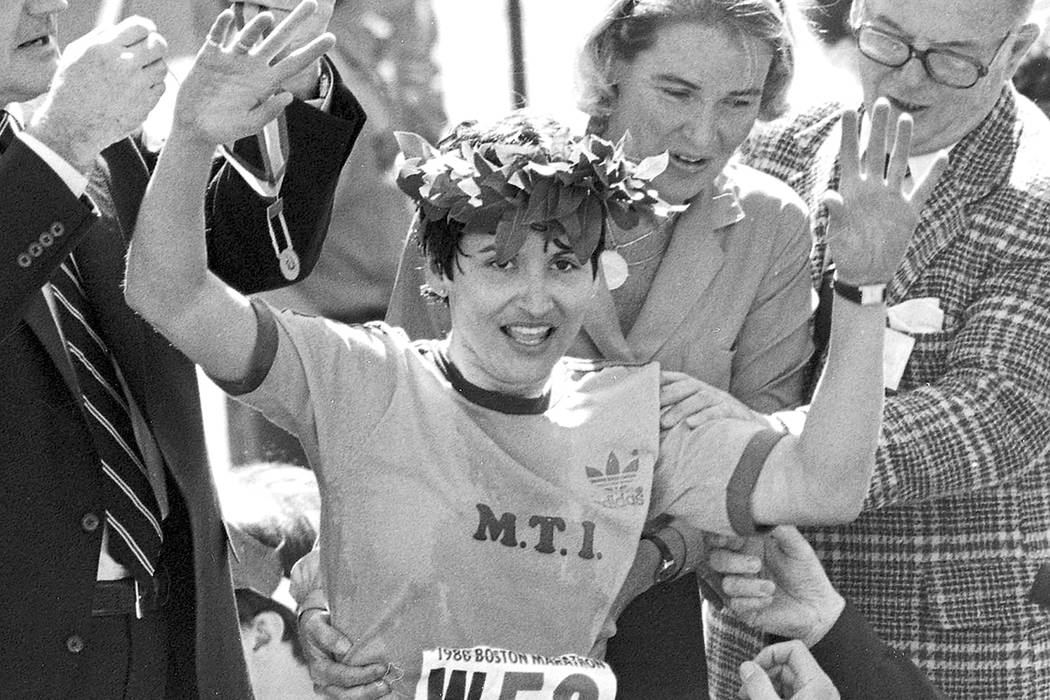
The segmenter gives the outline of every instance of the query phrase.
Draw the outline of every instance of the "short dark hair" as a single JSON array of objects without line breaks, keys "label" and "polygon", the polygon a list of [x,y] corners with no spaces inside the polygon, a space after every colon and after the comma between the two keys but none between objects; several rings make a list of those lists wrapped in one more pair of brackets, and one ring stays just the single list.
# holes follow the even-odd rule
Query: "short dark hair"
[{"label": "short dark hair", "polygon": [[[540,147],[564,130],[564,126],[551,118],[530,113],[525,110],[517,110],[494,122],[484,125],[475,120],[464,121],[455,126],[437,145],[442,154],[458,150],[462,144],[468,144],[479,151],[491,145]],[[452,280],[457,266],[457,254],[461,253],[460,243],[464,233],[464,224],[446,217],[438,220],[427,220],[419,210],[413,222],[413,235],[431,269]],[[590,258],[593,273],[597,274],[599,256],[604,248],[604,224],[601,236]]]},{"label": "short dark hair", "polygon": [[[316,478],[310,470],[294,465],[275,463],[257,463],[231,469],[218,480],[224,514],[230,526],[277,552],[283,575],[288,577],[295,562],[311,550],[317,538],[320,505]],[[303,665],[307,662],[297,634],[297,620],[294,611],[265,593],[248,587],[234,579],[239,621],[242,627],[250,627],[256,616],[265,611],[276,612],[284,622],[282,641],[290,642],[294,657]],[[244,558],[250,558],[252,552],[244,552]],[[252,563],[245,560],[244,565],[250,567]]]},{"label": "short dark hair", "polygon": [[237,588],[235,594],[239,622],[242,628],[250,628],[257,616],[265,612],[273,612],[279,615],[284,623],[284,630],[281,640],[290,642],[294,658],[302,665],[307,665],[307,660],[297,633],[297,619],[295,613],[284,605],[251,589],[243,588]]}]

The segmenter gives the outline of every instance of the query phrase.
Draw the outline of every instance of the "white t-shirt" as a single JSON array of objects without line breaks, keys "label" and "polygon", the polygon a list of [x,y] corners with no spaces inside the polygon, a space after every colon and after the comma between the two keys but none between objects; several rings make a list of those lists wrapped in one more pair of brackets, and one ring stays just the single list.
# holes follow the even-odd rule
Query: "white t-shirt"
[{"label": "white t-shirt", "polygon": [[322,503],[321,565],[335,625],[355,640],[351,663],[392,662],[405,673],[403,691],[414,689],[425,648],[486,645],[542,655],[588,654],[614,630],[608,611],[634,558],[642,526],[649,515],[667,512],[706,530],[730,532],[726,487],[751,436],[762,429],[750,423],[723,421],[699,430],[675,429],[664,435],[664,459],[659,462],[659,367],[655,364],[631,367],[565,360],[554,369],[549,400],[502,399],[466,383],[444,359],[437,341],[410,342],[401,331],[381,324],[349,326],[287,312],[277,313],[256,302],[261,323],[255,376],[239,388],[253,390],[238,397],[301,438],[318,478]]}]

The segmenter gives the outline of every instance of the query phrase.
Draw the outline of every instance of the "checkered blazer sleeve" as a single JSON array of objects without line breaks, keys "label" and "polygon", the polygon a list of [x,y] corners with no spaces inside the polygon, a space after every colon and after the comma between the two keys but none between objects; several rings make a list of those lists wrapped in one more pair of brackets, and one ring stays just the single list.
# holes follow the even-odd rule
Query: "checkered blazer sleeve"
[{"label": "checkered blazer sleeve", "polygon": [[[1050,260],[1040,259],[1007,265],[981,282],[960,329],[918,337],[911,361],[919,380],[928,371],[931,381],[886,400],[876,467],[866,509],[875,509],[907,501],[921,501],[994,487],[1025,474],[1050,443]],[[937,367],[944,357],[948,366]]]}]

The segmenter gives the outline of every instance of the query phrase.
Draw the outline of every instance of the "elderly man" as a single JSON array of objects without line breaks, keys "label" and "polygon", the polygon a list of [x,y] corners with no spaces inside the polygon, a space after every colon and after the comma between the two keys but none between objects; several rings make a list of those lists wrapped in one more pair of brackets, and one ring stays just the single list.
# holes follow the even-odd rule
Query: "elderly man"
[{"label": "elderly man", "polygon": [[[1050,698],[1050,615],[1032,601],[1032,588],[1040,565],[1050,560],[1050,221],[1050,125],[1044,115],[1011,87],[1011,76],[1040,31],[1031,18],[1033,0],[855,0],[851,14],[866,108],[881,96],[915,119],[911,173],[922,173],[940,152],[948,151],[950,164],[925,207],[904,261],[887,289],[872,288],[869,295],[898,306],[898,330],[887,331],[887,369],[903,372],[886,401],[875,475],[863,515],[851,526],[813,532],[811,538],[835,585],[859,607],[882,638],[911,657],[950,698]],[[812,208],[814,279],[828,282],[834,261],[826,258],[824,193],[837,186],[840,108],[825,106],[771,126],[753,139],[746,160],[792,184]],[[709,652],[717,698],[736,693],[738,663],[758,650],[753,634],[726,614],[716,614]]]},{"label": "elderly man", "polygon": [[[15,698],[250,698],[227,559],[227,541],[205,452],[194,367],[125,306],[122,291],[124,256],[149,173],[131,135],[165,89],[165,43],[150,21],[135,16],[92,32],[59,51],[55,16],[68,7],[66,0],[0,0],[0,185],[0,362],[6,373],[0,384],[0,539],[0,695]],[[254,52],[256,76],[268,80],[274,95],[257,110],[269,120],[287,105],[290,159],[283,190],[283,218],[293,240],[320,242],[337,175],[364,118],[354,100],[317,62],[329,40],[319,40],[272,66]],[[218,169],[209,188],[216,256],[228,264],[222,273],[249,289],[271,286],[283,279],[267,231],[277,201],[254,196],[241,174]],[[227,59],[246,56],[269,23],[264,17],[251,33],[227,34],[220,53]],[[193,87],[210,80],[218,96],[241,76],[211,64],[199,67]],[[304,26],[316,4],[309,0],[289,29]],[[290,89],[300,98],[322,98],[327,112],[291,99]],[[243,156],[248,169],[259,163],[257,148]],[[304,36],[303,43],[321,34],[322,26]]]}]

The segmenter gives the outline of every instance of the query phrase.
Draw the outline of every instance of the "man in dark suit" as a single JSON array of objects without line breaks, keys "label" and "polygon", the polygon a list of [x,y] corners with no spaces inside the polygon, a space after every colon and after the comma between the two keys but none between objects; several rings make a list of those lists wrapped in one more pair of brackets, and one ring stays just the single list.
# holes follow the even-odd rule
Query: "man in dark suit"
[{"label": "man in dark suit", "polygon": [[[228,545],[205,450],[194,366],[127,308],[122,295],[124,256],[149,174],[140,152],[129,137],[163,92],[165,43],[148,20],[135,17],[87,35],[60,52],[55,41],[55,15],[67,7],[66,0],[0,0],[0,105],[8,106],[0,130],[0,266],[0,493],[0,695],[7,697],[169,697],[250,698],[227,559]],[[284,86],[301,98],[321,98],[323,110],[297,100],[287,107],[290,160],[283,188],[284,216],[297,242],[323,237],[337,175],[365,118],[355,100],[316,62]],[[267,201],[255,196],[239,175],[218,167],[209,187],[214,260],[225,262],[221,273],[248,291],[275,286],[281,278],[267,233]],[[96,359],[85,359],[69,321],[73,309],[91,338]],[[228,51],[247,51],[269,23],[264,20],[253,36],[233,35]],[[113,418],[93,398],[101,386],[119,409]],[[147,524],[148,544],[124,517],[128,508]],[[111,462],[113,445],[130,458],[130,475]],[[117,491],[137,479],[147,488]]]}]

